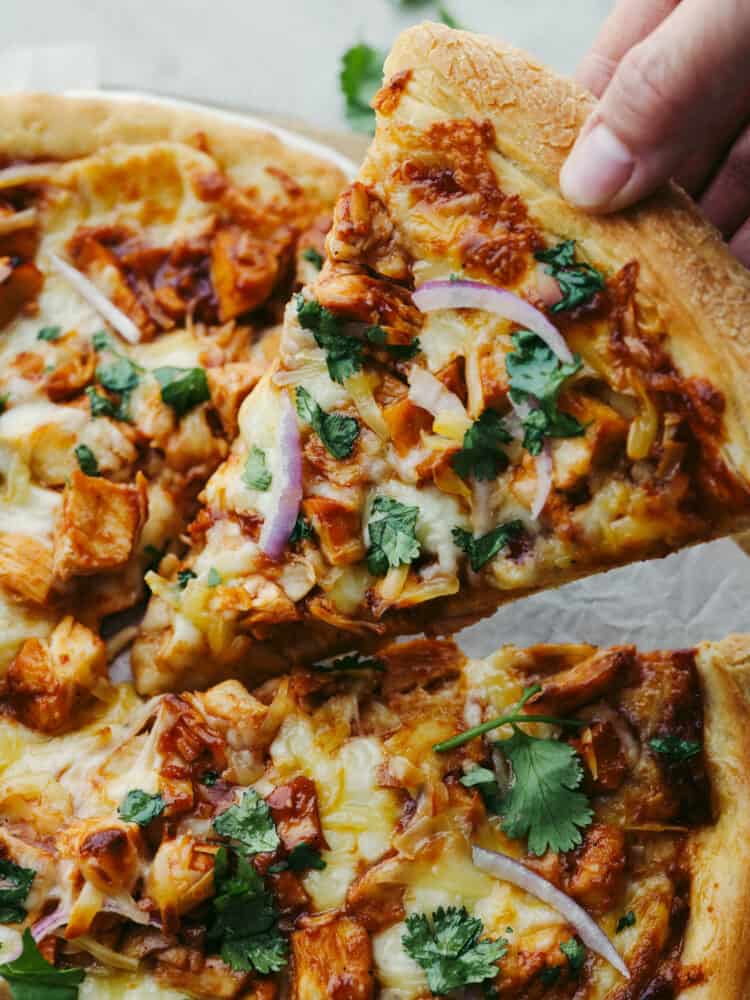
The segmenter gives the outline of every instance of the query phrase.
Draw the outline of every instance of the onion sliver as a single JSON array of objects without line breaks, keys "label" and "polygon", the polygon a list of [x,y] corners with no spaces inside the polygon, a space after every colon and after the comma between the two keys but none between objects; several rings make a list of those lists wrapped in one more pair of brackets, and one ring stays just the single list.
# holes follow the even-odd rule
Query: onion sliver
[{"label": "onion sliver", "polygon": [[42,182],[53,178],[60,168],[59,163],[49,162],[51,163],[17,164],[0,170],[0,189],[4,189]]},{"label": "onion sliver", "polygon": [[132,344],[140,343],[141,336],[140,331],[133,321],[114,305],[90,280],[79,271],[54,253],[50,252],[49,257],[54,268],[79,294],[87,303],[127,341]]},{"label": "onion sliver", "polygon": [[467,280],[437,280],[426,282],[413,293],[413,300],[419,311],[428,312],[444,309],[472,308],[494,313],[538,335],[564,364],[573,362],[573,355],[558,330],[543,313],[528,302],[511,292],[485,283]]},{"label": "onion sliver", "polygon": [[259,541],[260,549],[274,562],[280,559],[287,545],[298,515],[302,498],[302,452],[296,412],[288,393],[282,391],[280,401],[281,412],[277,430],[277,445],[281,468],[275,473],[272,487],[271,512],[264,522]]},{"label": "onion sliver", "polygon": [[439,379],[426,369],[415,365],[409,372],[409,389],[408,396],[411,402],[432,414],[439,426],[433,428],[435,432],[461,441],[465,433],[471,425],[471,421],[460,398],[449,390]]},{"label": "onion sliver", "polygon": [[60,903],[56,909],[46,916],[37,921],[31,928],[31,932],[35,942],[39,942],[60,927],[67,924],[70,912],[68,907]]},{"label": "onion sliver", "polygon": [[531,510],[531,517],[536,521],[544,508],[552,487],[553,466],[549,443],[545,442],[541,452],[535,458],[536,480],[536,488]]},{"label": "onion sliver", "polygon": [[535,277],[537,290],[543,302],[548,308],[555,305],[561,301],[563,296],[559,283],[547,270],[547,265],[539,262],[536,268]]},{"label": "onion sliver", "polygon": [[472,846],[472,859],[475,867],[500,880],[509,882],[543,902],[558,912],[575,931],[588,948],[607,961],[626,978],[630,978],[629,971],[622,958],[604,932],[581,906],[545,879],[507,855]]}]

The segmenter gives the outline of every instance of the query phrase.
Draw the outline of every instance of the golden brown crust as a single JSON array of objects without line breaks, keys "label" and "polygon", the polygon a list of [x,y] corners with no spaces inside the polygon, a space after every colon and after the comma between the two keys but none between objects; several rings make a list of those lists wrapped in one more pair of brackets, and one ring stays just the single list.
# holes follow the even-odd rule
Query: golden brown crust
[{"label": "golden brown crust", "polygon": [[721,641],[703,643],[698,649],[696,660],[704,691],[705,748],[717,822],[692,840],[691,918],[688,924],[682,958],[683,967],[698,967],[703,973],[700,981],[679,993],[680,1000],[745,1000],[750,990],[750,923],[747,919],[747,902],[750,897],[750,703],[750,635],[733,635]]},{"label": "golden brown crust", "polygon": [[316,195],[326,202],[332,202],[345,182],[345,176],[337,167],[302,150],[287,146],[273,134],[230,122],[211,112],[176,104],[102,98],[75,98],[46,94],[19,94],[0,96],[0,154],[11,159],[69,159],[91,155],[111,143],[131,145],[167,141],[195,144],[205,142],[212,155],[237,182],[253,182],[248,167],[255,163],[271,164],[289,174],[311,195]]},{"label": "golden brown crust", "polygon": [[729,252],[719,236],[682,191],[672,184],[635,209],[610,217],[589,216],[570,207],[559,194],[558,174],[584,121],[594,106],[593,98],[573,83],[538,65],[523,53],[490,38],[424,23],[401,34],[385,64],[386,79],[412,70],[401,99],[391,117],[380,116],[379,131],[363,172],[377,180],[378,145],[387,145],[387,129],[442,119],[473,117],[492,122],[497,150],[526,190],[520,192],[529,206],[555,233],[578,241],[604,263],[621,264],[635,257],[640,262],[640,291],[657,303],[662,328],[672,331],[668,349],[681,371],[706,378],[725,395],[727,444],[724,450],[729,466],[750,480],[750,385],[746,374],[750,367],[750,274]]}]

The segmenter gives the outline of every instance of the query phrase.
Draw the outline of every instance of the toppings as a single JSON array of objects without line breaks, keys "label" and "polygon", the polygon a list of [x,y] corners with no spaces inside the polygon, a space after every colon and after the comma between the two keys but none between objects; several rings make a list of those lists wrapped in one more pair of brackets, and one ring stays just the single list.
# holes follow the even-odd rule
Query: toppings
[{"label": "toppings", "polygon": [[22,867],[7,859],[0,859],[0,923],[17,923],[23,921],[26,915],[26,911],[23,904],[29,893],[36,873],[34,869]]},{"label": "toppings", "polygon": [[508,454],[499,446],[511,442],[511,436],[498,413],[491,409],[486,409],[465,433],[461,450],[454,455],[452,461],[453,468],[464,480],[472,476],[479,480],[493,480],[508,467]]},{"label": "toppings", "polygon": [[[274,480],[271,512],[264,522],[259,541],[260,549],[272,560],[279,560],[287,545],[306,537],[301,526],[298,530],[300,520],[305,525],[299,513],[302,496],[302,456],[298,423],[291,400],[285,392],[281,400],[281,410],[278,426],[278,450],[280,457],[280,467]],[[300,535],[294,538],[299,529]]]},{"label": "toppings", "polygon": [[653,738],[647,743],[652,750],[662,756],[670,763],[683,763],[699,755],[703,749],[701,743],[694,741],[682,739],[672,735]]},{"label": "toppings", "polygon": [[497,526],[485,535],[476,538],[468,531],[460,527],[454,527],[452,534],[456,545],[468,555],[472,570],[477,572],[489,561],[508,545],[511,540],[518,537],[523,531],[523,523],[518,520],[513,520]]},{"label": "toppings", "polygon": [[57,341],[60,337],[62,330],[61,326],[46,326],[40,329],[37,334],[37,340],[49,342]]},{"label": "toppings", "polygon": [[161,395],[162,401],[173,409],[179,418],[198,405],[210,399],[210,393],[206,373],[203,368],[181,368],[170,366],[155,368],[153,373],[161,387]]},{"label": "toppings", "polygon": [[124,821],[134,823],[140,826],[146,826],[164,812],[165,802],[161,794],[151,794],[139,789],[133,789],[128,792],[118,808],[118,814]]},{"label": "toppings", "polygon": [[297,515],[293,528],[288,540],[290,545],[296,544],[300,542],[314,537],[314,531],[312,525],[301,515]]},{"label": "toppings", "polygon": [[213,828],[218,835],[238,843],[247,854],[254,854],[269,851],[275,851],[281,843],[268,805],[253,789],[247,789],[238,804],[233,805],[214,819]]},{"label": "toppings", "polygon": [[302,252],[302,258],[311,264],[319,270],[323,267],[324,259],[320,252],[313,247],[306,247]]},{"label": "toppings", "polygon": [[519,413],[524,431],[524,447],[534,456],[541,452],[546,437],[564,437],[579,436],[584,433],[584,427],[572,416],[559,410],[557,404],[557,398],[565,380],[579,371],[581,367],[580,359],[571,357],[570,362],[561,362],[547,345],[536,335],[527,331],[522,331],[512,336],[514,348],[506,357],[506,367],[510,383],[510,396]]},{"label": "toppings", "polygon": [[218,570],[214,567],[211,567],[208,572],[206,581],[209,588],[213,588],[222,584],[222,577]]},{"label": "toppings", "polygon": [[616,933],[620,933],[627,928],[634,926],[636,923],[636,917],[634,912],[630,910],[619,918],[616,927]]},{"label": "toppings", "polygon": [[291,870],[299,873],[310,869],[323,870],[328,866],[321,856],[320,851],[303,841],[292,849],[287,859],[271,866],[268,872],[275,874],[285,870]]},{"label": "toppings", "polygon": [[362,368],[362,342],[343,333],[343,323],[337,316],[314,300],[305,300],[302,295],[296,295],[297,316],[301,326],[312,332],[316,342],[326,353],[327,369],[332,380],[342,384]]},{"label": "toppings", "polygon": [[178,586],[180,590],[184,590],[190,581],[197,578],[197,574],[191,569],[183,569],[178,572],[177,576]]},{"label": "toppings", "polygon": [[242,478],[246,485],[253,489],[264,492],[268,490],[272,481],[272,477],[267,465],[265,452],[253,444],[248,457],[242,474]]},{"label": "toppings", "polygon": [[57,969],[44,959],[36,945],[28,927],[23,934],[21,954],[9,962],[0,965],[0,976],[5,979],[15,1000],[77,1000],[78,988],[85,976],[83,969]]},{"label": "toppings", "polygon": [[326,448],[333,457],[340,460],[350,457],[360,433],[359,425],[354,418],[335,413],[326,413],[303,386],[298,386],[296,390],[296,407],[299,417],[313,428]]},{"label": "toppings", "polygon": [[460,440],[470,422],[461,400],[425,368],[414,366],[409,373],[409,399],[416,405],[426,410],[436,418],[434,428],[439,433],[452,437],[457,434]]},{"label": "toppings", "polygon": [[370,545],[367,552],[367,565],[371,573],[376,576],[384,576],[388,569],[410,564],[420,555],[420,544],[416,537],[416,527],[419,510],[416,506],[406,505],[390,497],[376,496],[372,504],[368,526]]},{"label": "toppings", "polygon": [[[587,912],[568,896],[559,890],[554,885],[519,862],[504,854],[473,846],[472,853],[474,864],[481,870],[500,880],[510,882],[555,909],[577,933],[584,945],[607,961],[626,978],[630,977],[627,967],[621,957],[607,937]],[[571,963],[570,953],[564,952]],[[578,948],[575,953],[577,962]],[[573,955],[573,948],[568,949]]]},{"label": "toppings", "polygon": [[461,987],[497,978],[499,970],[496,964],[507,952],[507,942],[504,938],[479,940],[484,927],[481,920],[471,916],[464,907],[439,907],[429,919],[426,914],[412,914],[406,918],[406,930],[401,939],[405,952],[420,965],[426,974],[429,988],[434,995],[444,995]]},{"label": "toppings", "polygon": [[471,280],[459,279],[428,281],[413,293],[413,302],[423,313],[445,309],[459,309],[464,308],[484,310],[500,316],[534,333],[563,364],[573,364],[573,355],[559,332],[545,315],[525,300],[510,292],[498,287]]},{"label": "toppings", "polygon": [[90,476],[100,476],[98,461],[92,450],[85,443],[80,443],[75,447],[74,451],[79,467],[84,474]]},{"label": "toppings", "polygon": [[49,257],[54,268],[80,295],[86,302],[128,342],[134,344],[138,343],[141,338],[140,332],[131,319],[114,306],[99,290],[92,282],[79,271],[54,253],[50,253]]},{"label": "toppings", "polygon": [[222,847],[216,853],[214,871],[216,894],[212,902],[212,917],[208,932],[209,941],[218,949],[223,960],[235,971],[256,971],[263,974],[279,971],[287,962],[287,945],[277,926],[277,914],[271,893],[267,890],[261,877],[252,865],[242,854]]},{"label": "toppings", "polygon": [[536,260],[546,265],[545,272],[556,280],[560,292],[559,300],[551,304],[551,312],[556,313],[575,308],[590,301],[597,292],[602,291],[605,287],[603,275],[587,263],[575,263],[575,242],[571,239],[558,244],[553,248],[535,253]]},{"label": "toppings", "polygon": [[364,336],[371,344],[384,350],[396,360],[410,360],[418,354],[421,348],[419,338],[414,338],[410,343],[389,343],[387,339],[387,332],[378,326],[371,326],[364,331]]},{"label": "toppings", "polygon": [[586,952],[584,947],[578,939],[573,938],[560,943],[560,949],[567,959],[573,973],[578,974],[581,970],[585,961]]}]

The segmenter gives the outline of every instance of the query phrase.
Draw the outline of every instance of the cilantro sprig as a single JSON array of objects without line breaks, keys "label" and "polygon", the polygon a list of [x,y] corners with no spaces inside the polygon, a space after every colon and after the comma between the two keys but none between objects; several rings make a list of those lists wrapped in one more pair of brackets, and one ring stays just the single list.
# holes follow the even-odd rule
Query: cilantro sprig
[{"label": "cilantro sprig", "polygon": [[648,744],[651,749],[671,763],[683,763],[699,755],[702,750],[702,744],[697,741],[685,740],[673,735],[668,735],[664,737],[655,737],[649,740]]},{"label": "cilantro sprig", "polygon": [[213,829],[220,836],[239,844],[245,853],[250,854],[275,851],[281,843],[268,804],[252,789],[247,789],[239,803],[233,805],[213,819]]},{"label": "cilantro sprig", "polygon": [[295,299],[298,319],[301,326],[311,332],[316,342],[326,353],[327,368],[331,379],[341,385],[362,368],[362,357],[363,345],[361,341],[344,333],[342,320],[314,299],[306,299],[299,293]]},{"label": "cilantro sprig", "polygon": [[343,55],[339,79],[341,88],[345,101],[345,115],[351,127],[356,131],[373,134],[375,126],[375,114],[370,104],[381,85],[383,64],[387,54],[365,43],[359,43],[346,51]]},{"label": "cilantro sprig", "polygon": [[27,927],[23,932],[21,954],[11,962],[0,965],[0,976],[6,980],[14,1000],[77,1000],[78,988],[85,978],[84,970],[75,968],[59,969],[47,962],[41,954],[30,931]]},{"label": "cilantro sprig", "polygon": [[349,458],[353,451],[360,432],[358,421],[351,417],[324,411],[304,387],[298,386],[295,391],[296,409],[300,418],[311,426],[331,455],[338,460]]},{"label": "cilantro sprig", "polygon": [[210,399],[210,393],[206,373],[202,367],[182,368],[171,366],[165,366],[154,369],[153,373],[161,387],[161,397],[163,402],[172,408],[177,416],[181,417],[198,405]]},{"label": "cilantro sprig", "polygon": [[37,340],[49,342],[55,342],[60,338],[62,330],[61,326],[56,325],[42,327],[37,334]]},{"label": "cilantro sprig", "polygon": [[415,357],[421,350],[419,338],[415,338],[409,342],[404,344],[388,342],[386,330],[377,325],[366,328],[363,337],[375,347],[384,350],[396,360],[409,360]]},{"label": "cilantro sprig", "polygon": [[538,335],[527,331],[521,331],[512,335],[513,349],[506,357],[506,368],[509,379],[511,399],[515,402],[530,405],[530,411],[522,420],[524,431],[523,445],[533,455],[540,454],[546,437],[569,437],[582,435],[585,429],[574,416],[559,410],[557,403],[559,393],[565,380],[579,371],[583,363],[577,355],[572,363],[563,363]]},{"label": "cilantro sprig", "polygon": [[327,867],[327,863],[322,857],[319,851],[306,842],[299,843],[290,851],[288,858],[273,865],[268,869],[269,873],[278,873],[286,870],[290,870],[299,873],[310,869],[323,870]]},{"label": "cilantro sprig", "polygon": [[425,972],[429,988],[433,994],[441,996],[461,987],[494,979],[500,972],[496,963],[507,953],[507,942],[504,938],[479,940],[484,928],[480,919],[470,916],[465,907],[440,907],[430,916],[413,913],[407,917],[402,942],[405,952],[418,963]]},{"label": "cilantro sprig", "polygon": [[604,276],[589,264],[575,261],[575,240],[568,240],[559,243],[553,248],[535,253],[536,260],[547,264],[545,270],[557,280],[563,296],[560,301],[551,307],[551,312],[556,313],[575,308],[590,301],[597,292],[605,288]]},{"label": "cilantro sprig", "polygon": [[244,483],[252,489],[263,492],[268,490],[272,482],[272,475],[268,468],[265,452],[254,444],[250,450],[241,478]]},{"label": "cilantro sprig", "polygon": [[515,538],[523,533],[523,523],[519,520],[512,520],[499,525],[484,535],[475,537],[467,530],[458,526],[454,527],[452,533],[453,539],[456,545],[469,556],[469,560],[472,570],[477,572],[493,558]]},{"label": "cilantro sprig", "polygon": [[478,480],[493,480],[508,467],[509,458],[501,446],[510,443],[512,438],[499,414],[495,410],[487,408],[464,434],[461,450],[453,456],[452,465],[457,474],[466,480],[472,475]]},{"label": "cilantro sprig", "polygon": [[303,259],[315,266],[317,270],[321,270],[323,266],[324,260],[323,256],[316,248],[309,246],[304,249],[301,255]]},{"label": "cilantro sprig", "polygon": [[74,449],[74,453],[80,469],[86,476],[98,477],[100,474],[98,461],[94,453],[89,446],[84,443],[79,443]]},{"label": "cilantro sprig", "polygon": [[131,822],[141,826],[146,826],[163,813],[166,803],[160,794],[150,794],[140,789],[131,789],[127,794],[118,808],[119,817],[127,822]]},{"label": "cilantro sprig", "polygon": [[29,893],[36,874],[34,869],[22,867],[7,859],[0,859],[0,923],[17,923],[23,921],[26,915],[26,911],[23,905]]},{"label": "cilantro sprig", "polygon": [[314,537],[314,530],[310,522],[301,515],[298,514],[293,528],[289,538],[289,544],[295,544]]},{"label": "cilantro sprig", "polygon": [[376,576],[384,576],[389,569],[412,563],[420,554],[421,548],[416,536],[416,526],[419,513],[419,507],[404,504],[390,497],[376,496],[372,505],[368,525],[370,544],[367,553],[367,563],[369,571]]}]

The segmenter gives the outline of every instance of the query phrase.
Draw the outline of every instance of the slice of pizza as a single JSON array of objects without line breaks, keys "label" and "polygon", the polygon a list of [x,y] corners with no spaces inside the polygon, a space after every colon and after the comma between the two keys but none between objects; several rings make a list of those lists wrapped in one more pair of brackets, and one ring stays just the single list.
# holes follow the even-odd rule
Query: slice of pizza
[{"label": "slice of pizza", "polygon": [[321,275],[288,305],[278,365],[245,402],[232,454],[206,487],[191,554],[178,573],[152,579],[154,598],[134,656],[142,690],[207,683],[227,669],[260,673],[358,641],[372,644],[397,633],[451,632],[509,600],[630,561],[654,557],[746,526],[750,512],[750,277],[677,188],[666,189],[642,207],[616,217],[593,218],[574,211],[559,195],[557,175],[593,102],[580,90],[494,40],[424,24],[402,34],[385,66],[385,85],[376,98],[377,133],[357,181],[340,197]]},{"label": "slice of pizza", "polygon": [[44,721],[60,697],[56,687],[4,698],[0,727],[0,939],[0,978],[27,969],[29,997],[37,984],[80,987],[79,1000],[135,996],[237,1000],[422,999],[433,996],[613,1000],[744,1000],[750,978],[750,942],[746,909],[750,886],[750,636],[736,636],[692,650],[640,653],[628,644],[600,650],[585,644],[504,648],[485,660],[467,661],[452,642],[422,639],[386,648],[376,660],[355,653],[268,681],[252,693],[234,679],[203,692],[139,699],[128,684],[112,688],[106,705],[77,705],[63,735],[47,736]]},{"label": "slice of pizza", "polygon": [[182,533],[195,513],[196,495],[224,457],[236,432],[238,408],[277,351],[282,309],[293,289],[314,276],[336,196],[345,179],[337,168],[267,135],[203,112],[128,101],[21,96],[0,98],[0,623],[0,673],[4,673],[26,638],[45,643],[67,612],[94,629],[104,616],[132,606],[143,596],[143,572],[183,552]]}]

